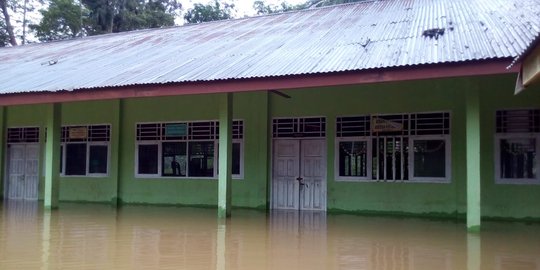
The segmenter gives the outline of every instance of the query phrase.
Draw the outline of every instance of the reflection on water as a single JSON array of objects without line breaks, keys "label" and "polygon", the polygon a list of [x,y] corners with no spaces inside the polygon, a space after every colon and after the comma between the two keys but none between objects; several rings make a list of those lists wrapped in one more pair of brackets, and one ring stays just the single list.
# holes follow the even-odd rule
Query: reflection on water
[{"label": "reflection on water", "polygon": [[214,209],[137,206],[127,206],[118,210],[105,205],[62,204],[60,210],[51,212],[43,211],[36,203],[9,201],[0,206],[0,269],[251,269],[371,269],[375,270],[430,269],[505,269],[529,269],[540,270],[540,224],[534,224],[484,222],[482,234],[467,234],[462,223],[443,221],[338,215],[315,212],[280,211],[267,214],[259,211],[235,210],[231,219],[224,221],[218,220]]}]

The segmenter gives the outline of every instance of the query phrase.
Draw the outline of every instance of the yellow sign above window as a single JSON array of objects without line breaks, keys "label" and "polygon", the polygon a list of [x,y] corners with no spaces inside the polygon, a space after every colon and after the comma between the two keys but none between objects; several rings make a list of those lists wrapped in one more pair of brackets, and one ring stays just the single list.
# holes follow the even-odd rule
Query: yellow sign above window
[{"label": "yellow sign above window", "polygon": [[69,130],[69,138],[72,139],[86,139],[88,136],[88,131],[87,127],[70,127]]},{"label": "yellow sign above window", "polygon": [[373,117],[371,123],[371,128],[372,132],[383,132],[402,131],[403,129],[403,124],[376,117]]}]

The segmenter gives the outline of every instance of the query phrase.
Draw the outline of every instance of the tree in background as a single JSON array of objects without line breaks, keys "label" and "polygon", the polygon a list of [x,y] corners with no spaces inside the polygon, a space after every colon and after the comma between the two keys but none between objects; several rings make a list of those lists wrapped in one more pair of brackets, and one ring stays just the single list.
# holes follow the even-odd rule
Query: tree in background
[{"label": "tree in background", "polygon": [[76,37],[84,34],[84,26],[87,22],[87,15],[88,11],[82,6],[72,0],[50,0],[48,9],[44,9],[40,10],[42,17],[41,23],[30,25],[30,29],[33,30],[40,41],[47,41],[63,39]]},{"label": "tree in background", "polygon": [[88,35],[94,35],[108,33],[128,31],[132,30],[170,26],[174,25],[174,19],[178,12],[182,6],[179,0],[82,0],[89,10],[89,20]]},{"label": "tree in background", "polygon": [[0,20],[0,47],[4,47],[8,45],[9,43],[9,36],[6,30],[6,28],[3,20]]},{"label": "tree in background", "polygon": [[189,23],[198,23],[212,21],[228,19],[232,19],[232,13],[234,10],[234,4],[222,3],[221,4],[218,0],[214,0],[214,3],[203,5],[205,4],[196,3],[193,8],[188,10],[184,17],[185,20]]},{"label": "tree in background", "polygon": [[305,9],[305,3],[303,4],[296,5],[292,5],[286,2],[281,2],[281,4],[276,6],[277,5],[273,5],[267,4],[263,1],[259,0],[254,2],[253,7],[259,16],[260,15],[278,13],[283,12]]},{"label": "tree in background", "polygon": [[291,11],[307,9],[340,4],[351,3],[355,2],[366,1],[367,0],[308,0],[302,4],[294,5],[289,4],[285,1],[278,5],[270,5],[261,0],[259,0],[254,2],[253,8],[254,8],[258,15],[270,14]]},{"label": "tree in background", "polygon": [[179,1],[162,0],[138,1],[134,0],[123,0],[116,8],[117,13],[115,14],[112,27],[112,32],[120,32],[140,29],[155,28],[166,26],[173,26],[174,24],[175,15],[177,15],[177,11],[181,9],[181,5]]},{"label": "tree in background", "polygon": [[49,8],[40,11],[43,16],[42,22],[31,27],[41,41],[46,41],[70,38],[78,36],[92,35],[96,35],[108,33],[128,31],[140,29],[154,28],[174,25],[174,20],[175,16],[181,8],[181,4],[176,0],[82,0],[82,2],[75,2],[75,0],[50,0]]},{"label": "tree in background", "polygon": [[0,0],[0,10],[2,14],[3,22],[2,20],[2,25],[4,28],[5,32],[7,35],[9,43],[13,46],[17,46],[17,43],[16,38],[14,32],[13,26],[11,21],[11,17],[9,13],[10,6],[7,0]]},{"label": "tree in background", "polygon": [[7,33],[10,46],[14,46],[18,45],[18,39],[22,44],[26,44],[27,29],[27,25],[32,22],[28,18],[27,14],[34,12],[39,6],[43,5],[45,0],[0,0],[0,27],[3,27],[3,32]]}]

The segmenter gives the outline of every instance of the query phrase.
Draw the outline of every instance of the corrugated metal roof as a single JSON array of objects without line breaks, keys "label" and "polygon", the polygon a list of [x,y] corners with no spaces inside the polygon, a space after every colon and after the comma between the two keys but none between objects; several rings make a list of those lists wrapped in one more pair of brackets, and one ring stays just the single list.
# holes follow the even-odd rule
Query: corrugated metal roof
[{"label": "corrugated metal roof", "polygon": [[512,68],[514,65],[524,60],[527,56],[533,50],[540,44],[540,31],[531,43],[518,54],[507,68],[508,69]]},{"label": "corrugated metal roof", "polygon": [[70,90],[135,85],[238,79],[323,73],[490,59],[514,58],[524,51],[540,30],[540,0],[382,0],[357,3],[265,16],[207,23],[162,29],[146,30],[89,37],[71,40],[0,49],[0,93]]}]

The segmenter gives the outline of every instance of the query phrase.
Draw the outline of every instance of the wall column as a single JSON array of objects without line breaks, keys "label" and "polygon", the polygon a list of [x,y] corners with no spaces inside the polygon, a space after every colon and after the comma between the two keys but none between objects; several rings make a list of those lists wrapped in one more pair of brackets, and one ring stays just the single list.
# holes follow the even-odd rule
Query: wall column
[{"label": "wall column", "polygon": [[60,152],[61,144],[60,146],[61,132],[61,104],[56,103],[54,104],[49,104],[46,109],[46,118],[47,116],[46,125],[47,129],[45,149],[46,152],[45,157],[45,179],[44,202],[45,209],[54,209],[58,208],[59,194],[59,184],[60,162]]},{"label": "wall column", "polygon": [[111,143],[110,145],[111,149],[110,174],[113,181],[111,184],[111,206],[118,207],[121,202],[120,191],[121,167],[121,153],[122,119],[122,100],[115,100],[112,112],[114,118],[113,119],[111,129]]},{"label": "wall column", "polygon": [[3,200],[4,196],[4,188],[6,180],[4,177],[5,177],[5,170],[7,170],[5,163],[4,157],[6,156],[7,145],[6,142],[7,141],[4,135],[6,130],[5,123],[5,111],[6,111],[5,107],[0,107],[0,201]]},{"label": "wall column", "polygon": [[475,88],[467,90],[466,97],[466,154],[467,186],[467,231],[476,232],[480,230],[481,208],[481,189],[480,148],[480,120],[479,91]]},{"label": "wall column", "polygon": [[226,93],[224,94],[220,94],[219,101],[219,155],[218,198],[218,217],[221,218],[230,217],[231,213],[231,199],[232,169],[232,122],[233,100],[233,93]]}]

